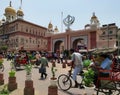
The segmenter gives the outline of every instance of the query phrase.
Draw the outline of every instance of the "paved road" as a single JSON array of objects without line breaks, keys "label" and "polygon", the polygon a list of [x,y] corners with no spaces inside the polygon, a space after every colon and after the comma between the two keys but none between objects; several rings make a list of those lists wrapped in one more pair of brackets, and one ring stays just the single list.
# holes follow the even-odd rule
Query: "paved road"
[{"label": "paved road", "polygon": [[[35,95],[48,95],[48,86],[50,85],[50,81],[49,79],[51,76],[51,63],[49,63],[49,68],[47,68],[48,75],[47,79],[43,80],[40,80],[40,74],[38,72],[38,68],[35,68],[35,66],[33,66],[32,73],[32,77],[33,83],[35,90]],[[17,71],[16,74],[17,81],[18,87],[19,88],[15,90],[10,93],[10,95],[23,95],[25,84],[26,75],[26,71],[23,69],[24,70]],[[87,94],[88,95],[96,95],[92,93],[96,93],[93,89],[89,91],[87,89],[87,91],[84,89],[75,88],[71,88],[71,89],[65,92],[61,91],[58,87],[58,95],[84,95],[85,91]],[[10,61],[7,61],[5,58],[4,64],[5,68],[4,72],[4,76],[5,84],[9,83],[8,82],[8,73],[10,70]],[[57,78],[60,74],[64,73],[67,73],[68,69],[70,69],[70,67],[62,68],[62,65],[57,63],[56,67],[57,69],[56,76]],[[103,95],[102,93],[101,95]]]}]

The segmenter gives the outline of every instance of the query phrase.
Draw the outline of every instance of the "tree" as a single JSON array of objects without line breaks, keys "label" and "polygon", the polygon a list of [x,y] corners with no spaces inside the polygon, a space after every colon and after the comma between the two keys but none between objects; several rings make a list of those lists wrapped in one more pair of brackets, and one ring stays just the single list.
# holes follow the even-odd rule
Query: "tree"
[{"label": "tree", "polygon": [[3,47],[2,45],[0,49],[3,51],[7,51],[8,47],[9,46],[4,45]]}]

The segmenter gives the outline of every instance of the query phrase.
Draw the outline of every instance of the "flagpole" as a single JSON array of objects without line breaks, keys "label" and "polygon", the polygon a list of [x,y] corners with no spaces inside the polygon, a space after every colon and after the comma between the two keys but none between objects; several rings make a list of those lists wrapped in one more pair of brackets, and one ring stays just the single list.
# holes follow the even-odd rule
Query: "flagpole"
[{"label": "flagpole", "polygon": [[63,32],[63,12],[61,12],[61,32]]}]

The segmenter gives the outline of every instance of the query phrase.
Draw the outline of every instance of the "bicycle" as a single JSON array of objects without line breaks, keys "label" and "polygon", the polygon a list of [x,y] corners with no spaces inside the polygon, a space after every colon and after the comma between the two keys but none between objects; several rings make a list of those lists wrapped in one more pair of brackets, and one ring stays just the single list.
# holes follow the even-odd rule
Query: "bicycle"
[{"label": "bicycle", "polygon": [[[68,71],[68,74],[61,74],[58,78],[58,85],[61,90],[65,91],[69,90],[72,86],[73,85],[72,82],[73,78],[72,77],[72,72],[71,74],[72,69]],[[84,88],[83,83],[82,85],[83,79],[84,75],[83,77],[83,71],[81,71],[79,75],[78,73],[78,76],[82,77],[82,81],[79,83],[78,84],[79,86],[77,87]]]}]

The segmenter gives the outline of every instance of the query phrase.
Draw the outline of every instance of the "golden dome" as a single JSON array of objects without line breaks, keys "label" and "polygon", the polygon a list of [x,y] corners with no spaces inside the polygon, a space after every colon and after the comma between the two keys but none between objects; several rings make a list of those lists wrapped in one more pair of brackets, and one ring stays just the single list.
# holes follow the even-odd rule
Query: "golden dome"
[{"label": "golden dome", "polygon": [[48,30],[49,29],[53,28],[53,24],[52,26],[51,21],[48,26]]},{"label": "golden dome", "polygon": [[5,10],[5,14],[6,13],[16,14],[16,10],[9,6],[9,8],[8,6]]},{"label": "golden dome", "polygon": [[11,1],[10,3],[10,7],[9,5],[6,9],[5,7],[5,13],[8,14],[6,13],[10,14],[8,13],[12,14],[16,14],[16,10],[11,6]]},{"label": "golden dome", "polygon": [[23,12],[22,9],[19,9],[17,12],[17,15],[22,16],[25,14]]}]

